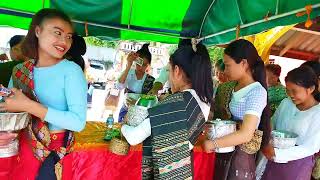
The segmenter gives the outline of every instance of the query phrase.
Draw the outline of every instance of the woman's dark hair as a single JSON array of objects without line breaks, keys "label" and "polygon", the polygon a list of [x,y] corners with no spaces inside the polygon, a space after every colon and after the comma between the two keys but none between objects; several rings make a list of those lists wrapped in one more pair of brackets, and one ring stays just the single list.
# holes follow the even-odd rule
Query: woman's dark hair
[{"label": "woman's dark hair", "polygon": [[267,71],[271,72],[276,76],[280,77],[281,71],[281,66],[280,66],[276,64],[268,64],[265,66],[266,70],[269,70]]},{"label": "woman's dark hair", "polygon": [[308,62],[304,62],[301,66],[307,66],[311,68],[315,73],[318,79],[320,78],[320,62],[316,61],[306,61]]},{"label": "woman's dark hair", "polygon": [[[248,62],[249,66],[252,76],[253,79],[258,82],[267,90],[266,75],[266,73],[264,63],[258,53],[256,49],[252,43],[248,41],[243,39],[239,39],[230,43],[224,51],[225,54],[229,56],[238,64],[245,59]],[[262,145],[261,148],[262,148],[269,143],[270,135],[270,113],[271,113],[269,105],[267,103],[267,105],[263,111],[261,118],[260,124],[259,125],[259,129],[263,131]]]},{"label": "woman's dark hair", "polygon": [[61,19],[67,22],[72,26],[72,23],[70,19],[67,15],[60,11],[55,9],[44,8],[39,11],[33,16],[27,35],[24,40],[22,44],[22,53],[27,57],[37,60],[38,58],[38,39],[36,36],[35,30],[37,26],[42,26],[43,22],[49,19],[53,19],[56,18]]},{"label": "woman's dark hair", "polygon": [[16,35],[12,37],[11,38],[9,41],[10,48],[12,48],[22,42],[25,37],[24,35]]},{"label": "woman's dark hair", "polygon": [[140,54],[139,55],[139,57],[144,58],[146,58],[147,59],[149,64],[151,64],[151,62],[152,56],[149,50],[149,44],[143,44],[143,45],[136,53]]},{"label": "woman's dark hair", "polygon": [[320,102],[320,93],[318,89],[319,84],[318,83],[318,78],[316,74],[310,67],[306,66],[301,66],[297,68],[290,71],[285,78],[285,82],[291,82],[299,86],[306,88],[310,88],[314,86],[315,88],[316,89],[312,93],[315,99]]},{"label": "woman's dark hair", "polygon": [[225,68],[225,66],[223,60],[224,59],[219,59],[215,62],[215,66],[214,64],[215,68],[216,68],[220,71],[223,72]]},{"label": "woman's dark hair", "polygon": [[271,72],[273,74],[278,77],[278,82],[280,82],[280,79],[279,78],[281,74],[281,66],[276,64],[267,64],[265,67],[267,71]]},{"label": "woman's dark hair", "polygon": [[199,43],[196,47],[196,51],[193,50],[192,46],[181,46],[172,54],[170,58],[170,62],[173,66],[177,65],[183,70],[185,74],[187,79],[192,83],[192,87],[197,93],[201,100],[202,101],[207,103],[211,103],[213,96],[213,88],[212,84],[213,84],[210,58],[207,50],[205,46]]},{"label": "woman's dark hair", "polygon": [[66,54],[67,59],[74,62],[80,66],[83,71],[84,71],[85,66],[85,62],[83,58],[82,57],[86,52],[87,46],[86,48],[86,44],[84,38],[76,34],[75,33],[72,37],[73,41],[72,40],[72,44],[69,50]]},{"label": "woman's dark hair", "polygon": [[192,46],[191,39],[180,39],[178,44],[178,48],[182,47],[183,46]]}]

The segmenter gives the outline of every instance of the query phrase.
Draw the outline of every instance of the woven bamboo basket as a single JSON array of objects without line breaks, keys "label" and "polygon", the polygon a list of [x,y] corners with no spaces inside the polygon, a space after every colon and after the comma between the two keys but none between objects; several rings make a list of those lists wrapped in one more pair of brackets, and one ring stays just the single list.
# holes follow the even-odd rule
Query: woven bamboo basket
[{"label": "woven bamboo basket", "polygon": [[127,155],[129,151],[130,147],[130,146],[126,140],[122,137],[122,134],[120,139],[118,138],[114,138],[110,141],[109,150],[113,153],[119,155]]}]

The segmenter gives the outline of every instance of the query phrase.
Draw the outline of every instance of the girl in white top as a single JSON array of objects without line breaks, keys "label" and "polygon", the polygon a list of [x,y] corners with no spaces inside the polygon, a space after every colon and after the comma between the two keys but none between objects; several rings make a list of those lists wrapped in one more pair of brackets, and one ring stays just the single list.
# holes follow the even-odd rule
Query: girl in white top
[{"label": "girl in white top", "polygon": [[[148,48],[149,44],[144,44],[140,50],[139,50],[135,53],[130,53],[127,58],[127,64],[126,68],[120,77],[117,84],[117,88],[120,90],[125,89],[125,93],[146,94],[152,89],[155,78],[150,75],[146,74],[146,69],[150,66],[152,57],[150,52]],[[128,97],[126,100],[126,104],[123,105],[120,111],[119,116],[118,122],[122,122],[125,115],[126,115],[128,108],[128,106],[133,104],[135,103],[137,99],[135,99]],[[135,69],[131,69],[132,65],[135,60],[136,62],[136,68]],[[143,62],[139,62],[136,60],[143,60]]]},{"label": "girl in white top", "polygon": [[[130,53],[127,58],[127,64],[126,68],[119,78],[118,83],[117,85],[119,90],[126,88],[129,92],[140,93],[138,94],[144,93],[152,88],[152,85],[148,90],[144,90],[143,87],[145,81],[148,77],[146,70],[150,65],[152,56],[151,55],[148,48],[149,44],[144,44],[140,50],[139,50],[135,53]],[[140,63],[142,64],[137,63],[135,69],[131,69],[133,62],[138,60],[139,58],[143,60],[144,61]],[[153,79],[152,83],[154,81],[154,77]]]},{"label": "girl in white top", "polygon": [[267,180],[290,180],[294,179],[309,180],[311,177],[312,169],[314,165],[313,155],[319,151],[320,147],[320,107],[319,103],[320,99],[320,94],[318,90],[318,86],[317,77],[310,67],[303,67],[303,66],[289,72],[286,78],[285,78],[287,93],[290,98],[284,99],[276,111],[272,119],[273,125],[273,129],[278,130],[284,130],[292,132],[298,135],[296,146],[285,149],[280,149],[272,147],[272,145],[267,146],[263,151],[264,155],[269,159],[264,175],[262,179]]}]

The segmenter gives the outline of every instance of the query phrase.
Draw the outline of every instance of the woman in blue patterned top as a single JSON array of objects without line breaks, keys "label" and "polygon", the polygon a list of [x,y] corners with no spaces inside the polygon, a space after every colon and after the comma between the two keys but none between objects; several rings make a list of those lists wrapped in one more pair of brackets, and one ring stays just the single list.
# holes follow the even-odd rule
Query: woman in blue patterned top
[{"label": "woman in blue patterned top", "polygon": [[156,106],[148,110],[149,116],[145,119],[137,126],[122,125],[121,131],[126,139],[132,146],[143,142],[143,162],[142,171],[143,179],[172,179],[176,180],[183,179],[192,179],[193,175],[193,163],[192,150],[199,136],[202,132],[209,115],[210,103],[212,99],[213,93],[210,58],[207,50],[205,46],[201,44],[180,47],[171,55],[169,65],[169,80],[173,94],[168,96]]},{"label": "woman in blue patterned top", "polygon": [[237,146],[236,151],[222,154],[216,154],[215,175],[215,180],[226,179],[250,179],[255,180],[255,153],[259,150],[261,141],[261,135],[263,131],[262,143],[267,145],[270,130],[269,119],[267,104],[267,89],[264,64],[253,44],[246,40],[236,40],[228,45],[224,53],[225,73],[231,82],[224,83],[218,87],[214,106],[214,117],[222,119],[231,119],[239,124],[239,129],[235,132],[228,135],[211,140],[206,140],[204,143],[205,150],[210,153],[215,151],[215,149],[224,147]]}]

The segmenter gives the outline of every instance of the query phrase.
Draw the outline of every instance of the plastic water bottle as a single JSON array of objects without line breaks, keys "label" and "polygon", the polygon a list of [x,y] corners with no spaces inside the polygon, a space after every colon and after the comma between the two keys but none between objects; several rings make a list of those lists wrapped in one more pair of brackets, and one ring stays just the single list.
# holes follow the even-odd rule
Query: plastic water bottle
[{"label": "plastic water bottle", "polygon": [[110,114],[107,119],[106,122],[106,126],[107,124],[108,129],[112,129],[113,127],[114,119],[112,114]]}]

